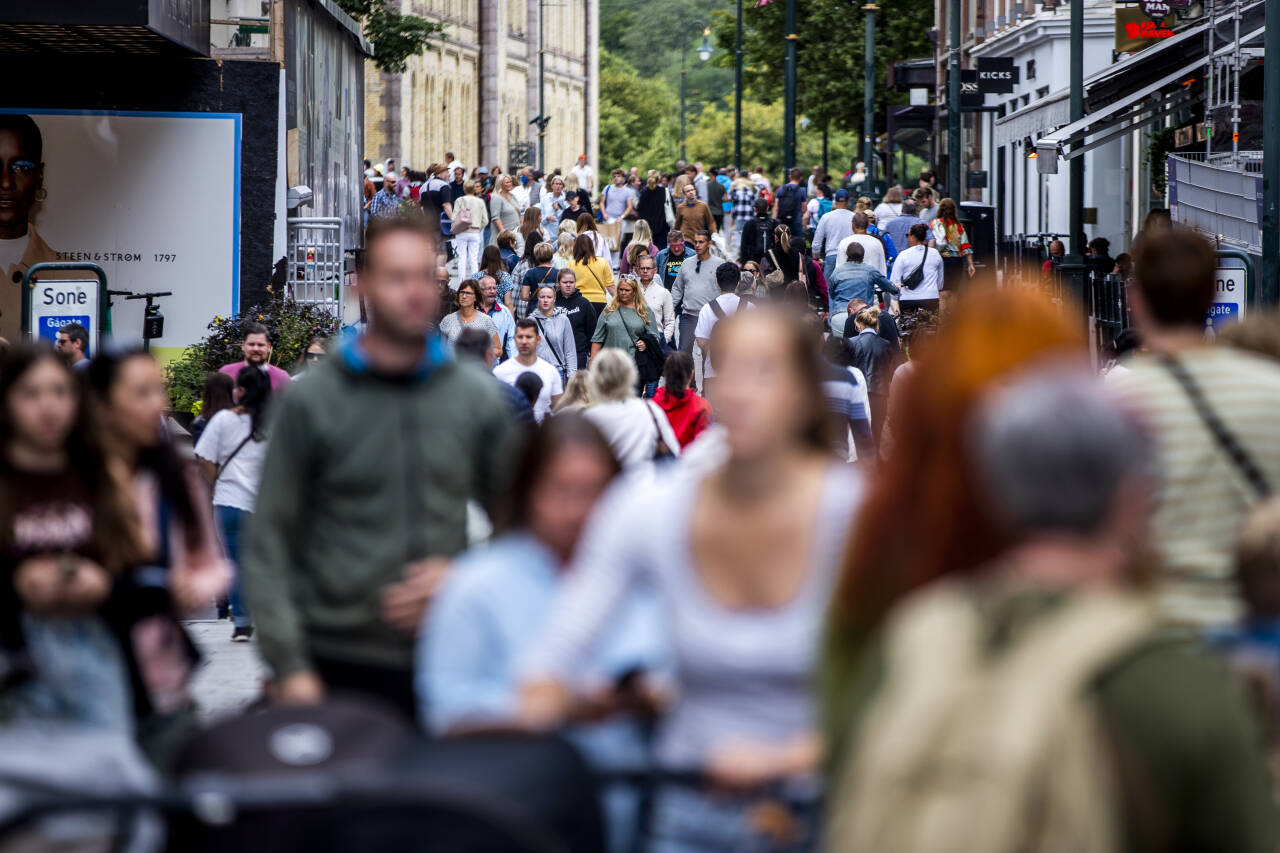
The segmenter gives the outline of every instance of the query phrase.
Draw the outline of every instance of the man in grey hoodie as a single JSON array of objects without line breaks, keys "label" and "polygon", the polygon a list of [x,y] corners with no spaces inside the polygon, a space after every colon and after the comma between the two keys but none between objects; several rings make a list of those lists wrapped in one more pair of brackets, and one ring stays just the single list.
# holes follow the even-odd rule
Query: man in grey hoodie
[{"label": "man in grey hoodie", "polygon": [[695,257],[687,260],[682,264],[672,287],[672,296],[678,318],[678,345],[681,350],[692,353],[695,342],[695,330],[699,313],[704,306],[720,294],[715,271],[722,262],[712,258],[710,250],[710,233],[704,229],[694,234],[693,243]]}]

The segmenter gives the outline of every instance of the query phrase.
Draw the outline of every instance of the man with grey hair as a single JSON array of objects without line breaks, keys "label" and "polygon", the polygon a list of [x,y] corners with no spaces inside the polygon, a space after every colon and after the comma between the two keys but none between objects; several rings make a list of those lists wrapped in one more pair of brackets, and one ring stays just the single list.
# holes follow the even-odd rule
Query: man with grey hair
[{"label": "man with grey hair", "polygon": [[902,202],[900,215],[892,219],[883,226],[885,232],[900,251],[908,245],[907,236],[912,226],[918,224],[929,225],[918,216],[919,207],[914,198],[908,197]]},{"label": "man with grey hair", "polygon": [[[879,687],[852,715],[860,722],[838,789],[825,847],[831,851],[1047,849],[1045,842],[1071,850],[1156,850],[1175,842],[1182,850],[1274,850],[1276,841],[1263,754],[1251,715],[1221,666],[1159,632],[1153,599],[1145,582],[1145,515],[1154,493],[1152,446],[1138,423],[1106,397],[1094,378],[1060,370],[1030,373],[991,395],[969,419],[966,459],[977,474],[979,499],[1004,550],[984,570],[935,582],[905,599],[891,615],[877,647]],[[929,814],[927,823],[906,817]]]}]

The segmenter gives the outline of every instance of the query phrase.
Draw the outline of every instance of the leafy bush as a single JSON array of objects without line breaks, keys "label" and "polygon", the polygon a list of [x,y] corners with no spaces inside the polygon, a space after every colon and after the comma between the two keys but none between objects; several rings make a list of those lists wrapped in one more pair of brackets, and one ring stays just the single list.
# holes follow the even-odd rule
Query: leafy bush
[{"label": "leafy bush", "polygon": [[226,364],[244,359],[240,347],[243,337],[242,327],[252,322],[260,322],[269,329],[273,348],[270,362],[287,370],[295,364],[311,338],[332,336],[337,330],[337,323],[331,314],[319,306],[299,303],[268,287],[268,300],[235,316],[216,316],[208,326],[209,334],[201,341],[185,349],[181,356],[167,366],[166,374],[173,411],[198,413],[206,375]]}]

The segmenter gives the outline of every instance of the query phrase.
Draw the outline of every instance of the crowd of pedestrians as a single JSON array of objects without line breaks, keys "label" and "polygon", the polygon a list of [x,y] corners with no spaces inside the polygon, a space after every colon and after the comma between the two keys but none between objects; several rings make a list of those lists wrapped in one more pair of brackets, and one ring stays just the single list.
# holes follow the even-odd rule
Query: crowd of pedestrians
[{"label": "crowd of pedestrians", "polygon": [[1202,335],[1214,288],[1215,254],[1201,238],[1166,225],[1140,233],[1132,249],[1132,340],[1099,377],[1073,310],[1030,289],[982,282],[953,200],[895,186],[877,202],[793,169],[778,186],[755,172],[681,167],[673,177],[613,170],[601,189],[584,157],[568,175],[469,173],[447,156],[441,165],[372,192],[358,287],[368,321],[340,339],[310,341],[293,376],[273,364],[272,328],[246,323],[240,359],[209,375],[189,455],[166,426],[167,394],[159,365],[147,353],[85,352],[71,326],[56,349],[20,345],[0,361],[0,550],[10,590],[0,615],[0,719],[10,726],[52,721],[135,739],[162,768],[195,727],[188,685],[197,660],[180,618],[223,602],[233,641],[254,643],[266,666],[264,705],[322,707],[344,694],[380,703],[436,739],[503,731],[563,734],[598,773],[659,770],[648,799],[600,797],[612,850],[1273,851],[1280,837],[1274,790],[1280,751],[1280,518],[1273,489],[1280,480],[1280,362],[1262,316],[1214,342]]}]

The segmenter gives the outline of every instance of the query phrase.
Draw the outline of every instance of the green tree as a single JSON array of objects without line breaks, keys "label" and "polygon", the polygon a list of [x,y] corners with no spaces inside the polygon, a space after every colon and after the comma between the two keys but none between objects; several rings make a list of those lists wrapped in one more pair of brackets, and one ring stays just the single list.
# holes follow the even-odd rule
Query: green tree
[{"label": "green tree", "polygon": [[[600,0],[601,46],[629,64],[646,80],[662,80],[678,97],[682,47],[687,56],[687,84],[690,92],[707,101],[713,101],[731,95],[733,84],[732,66],[724,67],[698,59],[696,50],[702,39],[702,30],[692,22],[699,20],[710,22],[714,13],[730,6],[729,0]],[[673,106],[671,110],[678,122],[678,107]]]},{"label": "green tree", "polygon": [[606,50],[602,50],[600,61],[600,158],[603,169],[620,166],[667,170],[672,168],[678,155],[678,117],[673,117],[673,94],[663,81],[644,78],[628,63]]},{"label": "green tree", "polygon": [[[746,100],[743,105],[743,165],[749,168],[761,166],[776,179],[781,177],[783,150],[783,105],[779,102],[767,104]],[[692,121],[687,141],[689,159],[711,165],[722,165],[731,159],[734,142],[734,115],[731,105],[722,103],[705,110]],[[842,165],[857,154],[858,133],[838,131],[829,134],[828,142],[829,166],[833,172],[842,171]],[[797,131],[797,156],[800,164],[806,166],[822,163],[822,146],[821,131],[812,128]]]},{"label": "green tree", "polygon": [[[863,122],[863,97],[865,66],[865,20],[860,5],[811,1],[799,3],[797,18],[797,113],[809,119],[813,127],[860,134]],[[927,35],[933,23],[934,6],[930,0],[889,0],[876,15],[875,119],[877,132],[884,129],[885,107],[891,103],[905,103],[905,93],[888,91],[885,81],[888,62],[929,55],[933,50]],[[785,22],[785,0],[775,0],[766,6],[744,10],[744,91],[764,103],[780,102],[784,97],[785,39],[781,38]],[[736,17],[726,10],[713,14],[712,29],[717,52],[711,63],[732,68],[734,60]]]},{"label": "green tree", "polygon": [[403,73],[406,69],[408,59],[424,52],[428,47],[431,38],[444,30],[443,24],[415,15],[407,15],[389,6],[389,0],[337,0],[338,5],[361,24],[365,36],[374,46],[374,61],[378,68],[389,73]]}]

